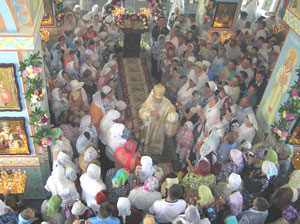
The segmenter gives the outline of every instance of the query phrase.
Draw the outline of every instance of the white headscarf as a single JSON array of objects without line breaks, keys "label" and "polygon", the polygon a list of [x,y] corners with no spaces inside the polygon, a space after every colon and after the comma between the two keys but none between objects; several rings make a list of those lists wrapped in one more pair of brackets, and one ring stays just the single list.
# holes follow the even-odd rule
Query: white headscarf
[{"label": "white headscarf", "polygon": [[102,119],[100,125],[100,132],[99,137],[102,143],[105,144],[106,144],[106,133],[109,128],[115,123],[114,121],[120,118],[121,115],[120,114],[117,110],[111,110],[107,112]]},{"label": "white headscarf", "polygon": [[131,214],[131,205],[129,199],[125,197],[120,197],[118,198],[117,207],[119,212],[119,216],[121,216],[123,220],[123,223],[125,224],[126,222],[126,216],[130,216]]},{"label": "white headscarf", "polygon": [[101,72],[100,75],[103,76],[107,75],[111,70],[111,68],[107,66],[108,67],[104,67]]},{"label": "white headscarf", "polygon": [[106,112],[104,107],[102,103],[101,92],[102,91],[97,91],[93,96],[93,101],[100,110],[105,114]]},{"label": "white headscarf", "polygon": [[186,123],[185,121],[185,125],[186,125],[188,130],[191,131],[193,131],[194,126],[192,122],[191,121],[187,121]]},{"label": "white headscarf", "polygon": [[57,81],[64,85],[65,85],[66,81],[63,76],[63,70],[61,70],[58,74],[56,80],[57,78]]},{"label": "white headscarf", "polygon": [[89,127],[91,123],[92,119],[90,115],[86,115],[82,117],[81,120],[79,130],[81,132],[83,132],[85,128]]},{"label": "white headscarf", "polygon": [[266,161],[263,162],[262,166],[262,170],[266,175],[269,180],[272,176],[276,176],[278,173],[278,171],[276,165],[272,162],[266,160]]},{"label": "white headscarf", "polygon": [[10,209],[10,207],[8,207],[1,199],[0,202],[0,216],[4,215],[5,213],[5,209]]},{"label": "white headscarf", "polygon": [[238,190],[240,186],[242,181],[240,175],[235,173],[231,173],[228,178],[227,188],[232,189],[234,191]]},{"label": "white headscarf", "polygon": [[142,156],[141,159],[141,167],[140,178],[141,182],[145,182],[149,177],[153,175],[154,171],[153,165],[152,158],[148,156]]},{"label": "white headscarf", "polygon": [[243,162],[242,152],[240,150],[236,149],[231,149],[230,151],[230,155],[232,160],[237,166],[241,166]]},{"label": "white headscarf", "polygon": [[56,101],[60,102],[62,100],[59,95],[59,90],[61,89],[57,88],[54,88],[56,89],[53,89],[51,93],[52,97],[53,102],[54,101]]},{"label": "white headscarf", "polygon": [[96,159],[97,159],[98,155],[98,154],[95,148],[91,146],[87,148],[84,153],[84,164],[86,168],[87,166],[87,164],[92,161]]},{"label": "white headscarf", "polygon": [[98,166],[94,164],[90,164],[87,169],[87,176],[92,179],[96,180],[100,180],[101,170],[102,169]]}]

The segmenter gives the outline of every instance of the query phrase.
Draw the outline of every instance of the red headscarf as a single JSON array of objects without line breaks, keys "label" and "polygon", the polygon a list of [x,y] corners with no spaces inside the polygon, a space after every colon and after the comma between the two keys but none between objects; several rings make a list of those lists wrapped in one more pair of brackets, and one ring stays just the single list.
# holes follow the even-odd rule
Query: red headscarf
[{"label": "red headscarf", "polygon": [[98,205],[102,205],[101,204],[108,201],[108,199],[104,193],[102,192],[104,191],[101,191],[97,193],[96,197],[96,201]]},{"label": "red headscarf", "polygon": [[201,176],[205,176],[204,177],[209,175],[211,172],[211,167],[209,162],[205,160],[202,160],[198,165],[197,169],[193,172]]}]

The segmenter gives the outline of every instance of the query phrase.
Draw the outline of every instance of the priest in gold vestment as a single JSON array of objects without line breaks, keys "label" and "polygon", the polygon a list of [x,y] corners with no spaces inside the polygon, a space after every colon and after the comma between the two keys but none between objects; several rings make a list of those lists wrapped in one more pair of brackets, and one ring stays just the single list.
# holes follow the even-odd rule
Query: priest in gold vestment
[{"label": "priest in gold vestment", "polygon": [[164,95],[166,90],[164,86],[158,83],[153,89],[144,103],[143,103],[139,112],[140,117],[144,125],[144,131],[145,139],[144,145],[145,147],[144,154],[153,155],[162,155],[163,151],[164,142],[166,134],[165,133],[167,116],[168,114],[176,111],[174,106]]}]

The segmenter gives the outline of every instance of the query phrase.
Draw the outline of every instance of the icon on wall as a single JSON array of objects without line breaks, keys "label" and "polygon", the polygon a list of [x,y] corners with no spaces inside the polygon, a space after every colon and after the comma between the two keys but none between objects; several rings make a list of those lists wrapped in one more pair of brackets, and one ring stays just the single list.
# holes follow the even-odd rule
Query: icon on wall
[{"label": "icon on wall", "polygon": [[16,73],[16,69],[14,64],[0,64],[0,111],[21,111],[22,109],[20,101],[19,93],[19,89],[17,81]]},{"label": "icon on wall", "polygon": [[0,155],[26,155],[30,154],[30,152],[28,142],[28,137],[26,132],[25,119],[21,117],[22,118],[10,118],[6,117],[6,118],[1,117],[0,120]]}]

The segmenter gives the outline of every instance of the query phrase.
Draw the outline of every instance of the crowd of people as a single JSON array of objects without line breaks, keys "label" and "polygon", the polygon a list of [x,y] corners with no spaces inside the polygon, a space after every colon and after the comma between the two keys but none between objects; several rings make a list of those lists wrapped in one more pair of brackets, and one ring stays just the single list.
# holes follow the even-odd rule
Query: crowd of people
[{"label": "crowd of people", "polygon": [[[25,209],[17,215],[5,202],[0,201],[0,223],[31,223],[70,224],[74,223],[111,224],[125,223],[164,224],[209,224],[224,223],[228,224],[299,223],[300,170],[296,170],[293,158],[295,154],[293,146],[288,144],[278,145],[271,134],[259,141],[253,141],[259,129],[255,115],[280,51],[281,41],[271,33],[276,20],[273,13],[266,19],[262,17],[247,19],[247,11],[242,13],[229,40],[221,42],[220,33],[214,31],[210,36],[196,20],[196,14],[190,14],[187,19],[177,6],[167,20],[161,16],[152,30],[151,57],[151,74],[156,85],[139,111],[146,130],[144,139],[135,139],[133,122],[125,116],[126,104],[117,93],[118,75],[119,32],[112,15],[105,15],[104,10],[96,4],[84,17],[78,4],[66,14],[62,32],[49,52],[46,42],[42,42],[43,64],[46,77],[51,115],[51,123],[56,127],[51,130],[54,140],[51,150],[52,171],[44,188],[52,196],[43,202],[40,211],[30,208]],[[173,155],[169,173],[153,162],[151,155],[162,155],[166,149],[165,138],[171,139],[175,147],[170,149]],[[173,134],[165,134],[165,126],[168,121],[169,114],[175,115],[178,127]],[[4,198],[10,193],[6,191]]]}]

